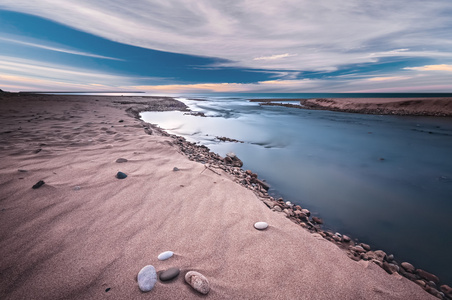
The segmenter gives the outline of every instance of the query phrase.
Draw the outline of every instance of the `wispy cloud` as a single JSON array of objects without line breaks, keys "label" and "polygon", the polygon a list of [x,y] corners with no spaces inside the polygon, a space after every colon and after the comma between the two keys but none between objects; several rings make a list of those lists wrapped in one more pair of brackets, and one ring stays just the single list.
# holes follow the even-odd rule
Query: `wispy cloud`
[{"label": "wispy cloud", "polygon": [[151,9],[149,2],[121,0],[80,0],[71,2],[65,1],[43,0],[36,2],[24,0],[3,0],[0,8],[35,14],[114,41],[164,51],[222,58],[231,61],[222,65],[262,69],[285,70],[318,70],[333,71],[345,65],[379,61],[383,57],[408,56],[451,59],[452,7],[449,0],[406,0],[396,1],[384,0],[375,2],[363,1],[349,1],[343,2],[334,0],[314,1],[307,0],[259,1],[236,1],[182,0],[153,1]]},{"label": "wispy cloud", "polygon": [[441,71],[452,72],[452,65],[442,64],[438,64],[440,65],[427,65],[419,67],[409,67],[403,68],[407,70],[426,71]]},{"label": "wispy cloud", "polygon": [[51,46],[35,43],[22,41],[15,39],[0,37],[0,41],[22,45],[36,48],[48,50],[56,52],[82,56],[89,57],[105,59],[111,60],[122,61],[124,61],[121,59],[94,54],[80,51],[63,48]]},{"label": "wispy cloud", "polygon": [[296,56],[296,54],[292,54],[287,53],[283,54],[267,56],[263,56],[254,58],[253,60],[273,60],[280,59],[292,56]]}]

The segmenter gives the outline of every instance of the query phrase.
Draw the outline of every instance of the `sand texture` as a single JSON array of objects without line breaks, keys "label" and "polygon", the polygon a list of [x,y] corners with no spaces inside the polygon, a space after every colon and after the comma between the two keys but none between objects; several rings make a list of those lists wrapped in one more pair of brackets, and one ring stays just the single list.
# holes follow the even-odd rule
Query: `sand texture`
[{"label": "sand texture", "polygon": [[[219,175],[182,155],[169,137],[148,133],[153,131],[132,116],[134,111],[147,107],[158,109],[185,108],[168,98],[72,96],[0,95],[0,299],[278,299],[436,299],[414,283],[396,274],[390,275],[373,263],[352,261],[335,245],[293,223],[282,214],[271,211],[250,191],[233,182],[229,175],[218,170]],[[145,265],[153,265],[158,273],[173,267],[181,268],[180,276],[168,282],[158,282],[150,292],[144,293],[138,289],[137,274]],[[204,297],[185,283],[184,276],[189,270],[204,274],[210,284],[210,293]],[[173,251],[175,256],[163,261],[156,257],[164,251]],[[270,226],[265,230],[257,230],[252,226],[259,221],[266,221]],[[46,183],[36,190],[31,187],[41,179]],[[120,180],[115,177],[119,170],[128,177]],[[117,163],[117,158],[125,158],[127,162]]]}]

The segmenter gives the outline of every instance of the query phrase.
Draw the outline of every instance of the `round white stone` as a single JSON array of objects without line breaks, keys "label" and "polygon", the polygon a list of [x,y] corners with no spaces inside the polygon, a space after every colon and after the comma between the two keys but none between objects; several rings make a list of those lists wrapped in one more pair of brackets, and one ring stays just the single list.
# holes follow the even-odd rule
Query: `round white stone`
[{"label": "round white stone", "polygon": [[137,279],[139,287],[141,291],[146,292],[151,291],[157,281],[157,274],[155,269],[152,265],[148,265],[143,268],[142,268],[138,274]]},{"label": "round white stone", "polygon": [[267,228],[268,226],[269,225],[265,222],[256,222],[254,225],[255,228],[259,230],[263,230]]},{"label": "round white stone", "polygon": [[158,259],[162,261],[168,259],[173,256],[174,253],[171,251],[166,251],[158,255]]}]

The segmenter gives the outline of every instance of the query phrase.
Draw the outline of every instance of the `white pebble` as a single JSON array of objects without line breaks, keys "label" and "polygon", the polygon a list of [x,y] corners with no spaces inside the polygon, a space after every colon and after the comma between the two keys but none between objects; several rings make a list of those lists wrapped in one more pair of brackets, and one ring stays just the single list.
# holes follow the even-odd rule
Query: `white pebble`
[{"label": "white pebble", "polygon": [[168,259],[173,256],[174,253],[171,251],[166,251],[158,255],[158,259],[162,261]]},{"label": "white pebble", "polygon": [[256,222],[254,225],[255,228],[259,230],[263,230],[267,228],[268,226],[269,225],[265,222]]}]

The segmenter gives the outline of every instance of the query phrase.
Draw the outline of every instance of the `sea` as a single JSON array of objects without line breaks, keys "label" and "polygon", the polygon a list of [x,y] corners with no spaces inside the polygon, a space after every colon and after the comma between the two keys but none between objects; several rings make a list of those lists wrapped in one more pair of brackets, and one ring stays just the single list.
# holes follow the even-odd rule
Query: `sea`
[{"label": "sea", "polygon": [[[397,262],[408,261],[416,267],[437,275],[443,284],[452,284],[452,118],[384,115],[372,115],[292,108],[277,106],[262,106],[249,99],[284,99],[279,103],[295,103],[292,99],[305,98],[386,98],[452,97],[452,94],[277,94],[223,94],[171,95],[185,103],[192,111],[204,113],[205,117],[184,114],[184,112],[142,112],[141,116],[144,121],[157,125],[169,133],[181,136],[192,142],[207,146],[212,151],[224,156],[230,152],[235,153],[244,163],[243,169],[250,169],[270,184],[270,195],[283,198],[310,210],[313,215],[324,220],[323,228],[349,236],[357,241],[369,244],[375,250],[380,249],[394,256]],[[228,137],[242,142],[222,142],[217,137]]]}]

